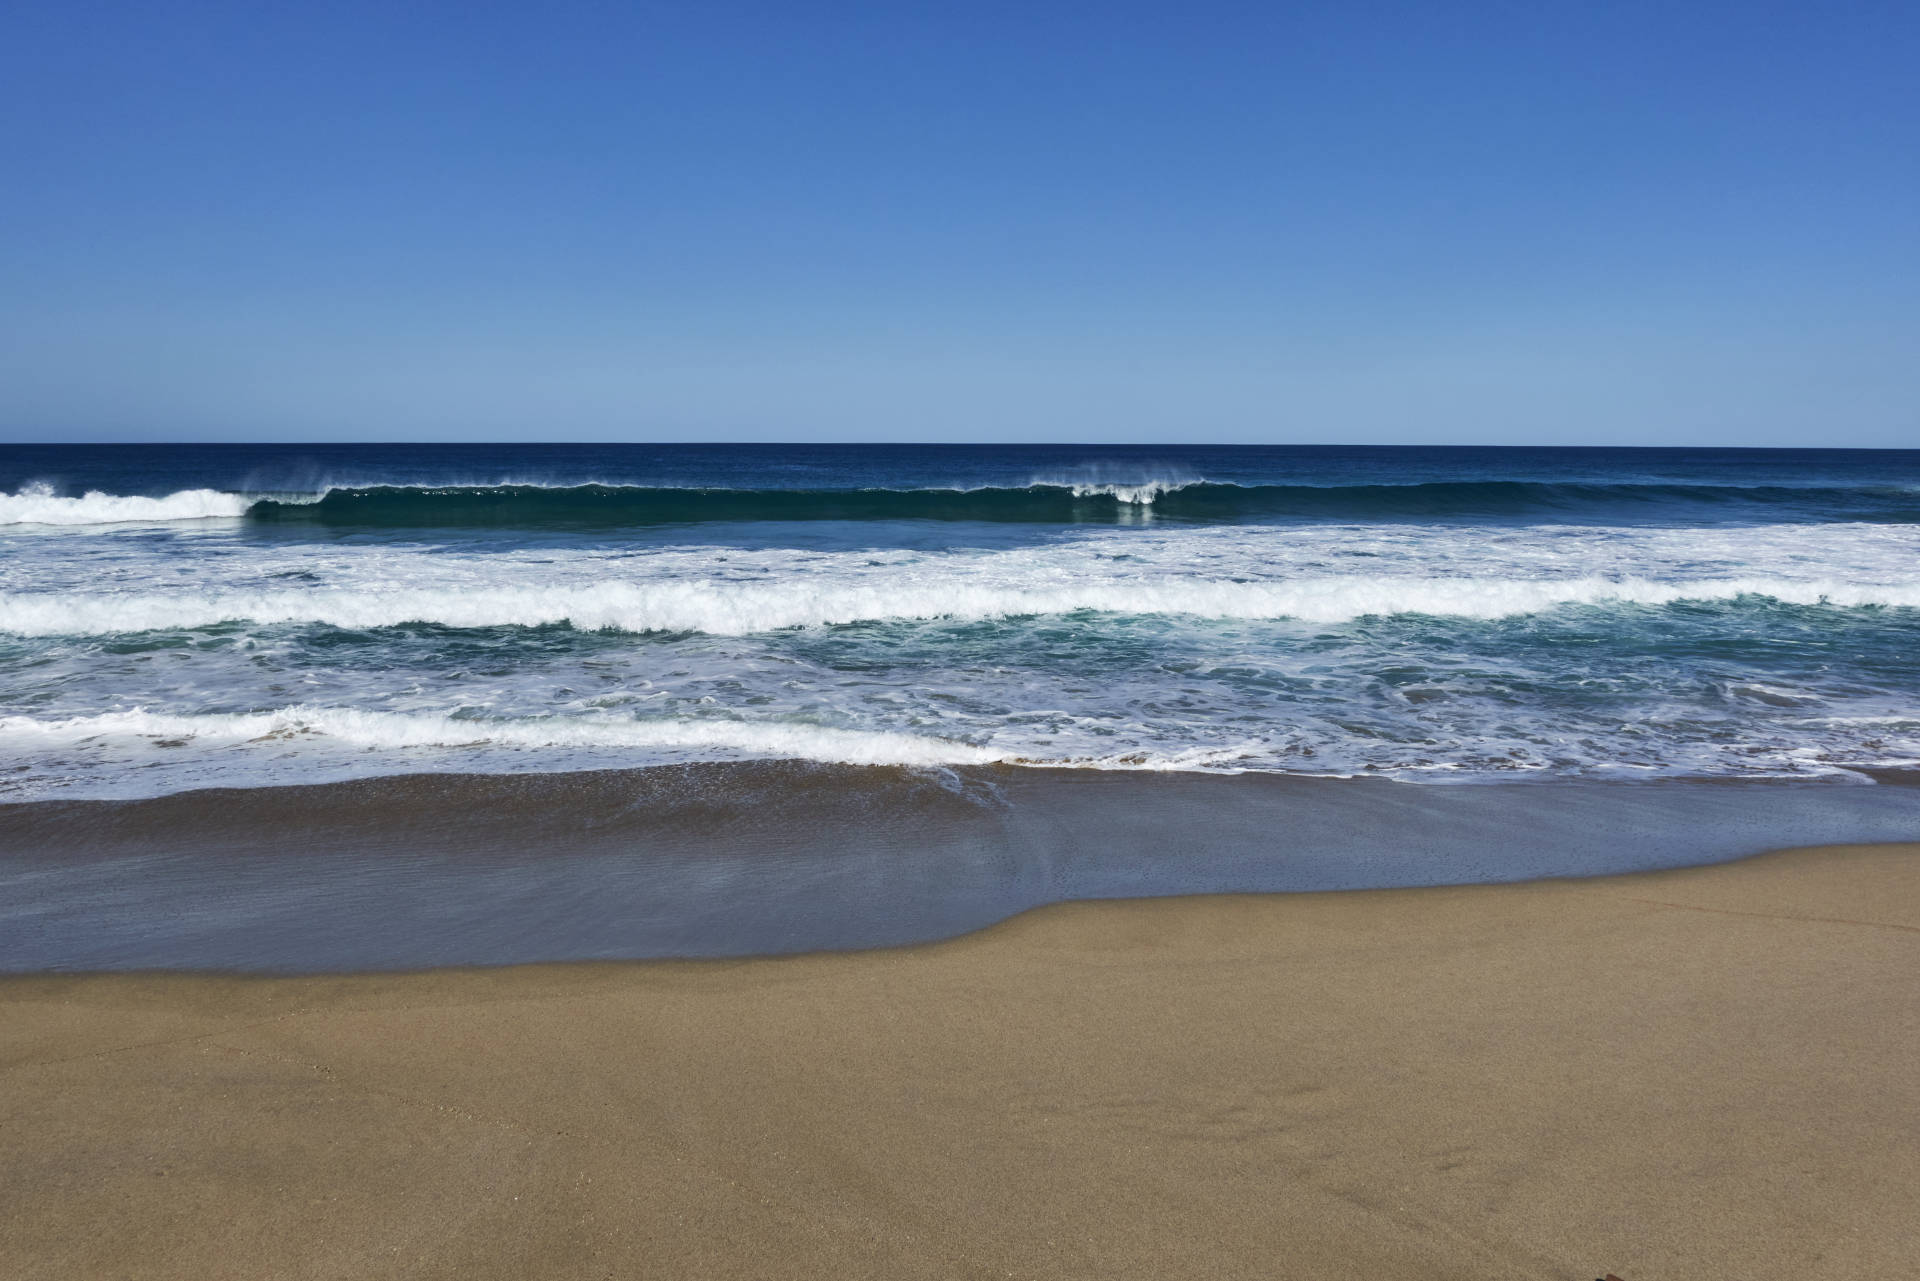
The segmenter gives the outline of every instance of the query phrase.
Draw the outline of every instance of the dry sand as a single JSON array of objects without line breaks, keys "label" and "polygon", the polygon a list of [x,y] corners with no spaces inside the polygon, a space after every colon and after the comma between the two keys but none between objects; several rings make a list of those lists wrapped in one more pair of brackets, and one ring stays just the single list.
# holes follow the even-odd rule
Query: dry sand
[{"label": "dry sand", "polygon": [[938,1277],[1623,1278],[1628,1281],[1911,1277],[1920,1271],[1920,846],[1804,850],[1721,867],[1607,880],[1452,889],[1065,905],[962,940],[892,952],[714,963],[615,964],[288,980],[188,976],[40,977],[0,981],[0,1272],[9,1277]]}]

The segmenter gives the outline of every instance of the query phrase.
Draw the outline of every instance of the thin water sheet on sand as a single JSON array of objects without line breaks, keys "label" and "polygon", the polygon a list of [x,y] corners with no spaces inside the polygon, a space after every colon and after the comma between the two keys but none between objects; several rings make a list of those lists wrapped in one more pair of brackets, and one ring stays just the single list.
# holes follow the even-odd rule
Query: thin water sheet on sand
[{"label": "thin water sheet on sand", "polygon": [[1732,859],[1790,845],[1920,839],[1920,787],[1829,783],[1540,783],[1424,786],[1387,781],[989,768],[930,771],[766,761],[555,775],[391,777],[303,787],[212,790],[134,801],[69,801],[0,806],[0,971],[182,968],[306,972],[621,958],[727,956],[886,946],[948,938],[1052,901],[1206,893],[1354,889],[1597,875]]}]

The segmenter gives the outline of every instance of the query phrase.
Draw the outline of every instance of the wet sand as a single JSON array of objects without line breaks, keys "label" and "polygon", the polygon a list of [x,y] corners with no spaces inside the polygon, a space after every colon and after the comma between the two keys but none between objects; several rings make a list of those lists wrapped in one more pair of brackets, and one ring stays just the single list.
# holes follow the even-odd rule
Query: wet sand
[{"label": "wet sand", "polygon": [[1052,905],[959,940],[896,950],[765,959],[572,965],[315,978],[113,975],[0,979],[0,1275],[11,1277],[1176,1277],[1662,1279],[1907,1277],[1920,1254],[1920,845],[1793,851],[1720,866],[1589,881]]}]

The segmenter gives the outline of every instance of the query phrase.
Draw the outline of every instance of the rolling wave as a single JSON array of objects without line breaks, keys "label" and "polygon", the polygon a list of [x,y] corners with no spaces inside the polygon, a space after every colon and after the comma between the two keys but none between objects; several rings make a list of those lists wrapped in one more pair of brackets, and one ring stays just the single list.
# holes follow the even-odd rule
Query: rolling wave
[{"label": "rolling wave", "polygon": [[323,625],[355,631],[420,624],[466,629],[565,625],[592,631],[745,635],[791,628],[918,620],[974,621],[1080,613],[1336,623],[1372,616],[1421,615],[1492,619],[1573,606],[1654,606],[1751,598],[1800,606],[1920,608],[1920,582],[1869,583],[1738,576],[1676,581],[1628,577],[1526,578],[1305,577],[1273,582],[1108,579],[1030,587],[957,576],[898,581],[878,578],[851,582],[601,582],[576,586],[362,588],[213,593],[0,593],[0,632],[23,636],[100,635],[207,628],[231,623]]},{"label": "rolling wave", "polygon": [[1147,482],[1136,484],[1037,484],[1018,488],[834,489],[744,489],[658,487],[592,484],[568,486],[518,484],[487,486],[333,488],[311,501],[261,500],[248,509],[249,517],[260,522],[355,527],[401,527],[608,528],[714,522],[919,520],[1030,523],[1083,523],[1116,520],[1166,500],[1184,489],[1176,482]]},{"label": "rolling wave", "polygon": [[1020,487],[816,490],[643,487],[593,484],[561,487],[529,485],[333,488],[314,501],[261,500],[248,509],[251,519],[278,523],[381,527],[610,527],[719,521],[925,520],[1071,524],[1133,522],[1142,516],[1208,522],[1280,519],[1364,520],[1481,517],[1511,518],[1656,519],[1664,513],[1750,517],[1783,511],[1829,519],[1920,522],[1920,495],[1896,488],[1735,487],[1713,485],[1478,481],[1333,486],[1232,484],[1209,481],[1144,480],[1137,483],[1042,482]]},{"label": "rolling wave", "polygon": [[1920,494],[1898,487],[1813,487],[1490,480],[1358,485],[1254,485],[1150,478],[1132,482],[1042,481],[1019,487],[886,489],[742,489],[600,484],[380,485],[331,487],[311,494],[266,496],[195,488],[153,498],[91,491],[78,497],[61,496],[42,483],[0,497],[0,525],[72,526],[240,518],[267,524],[362,528],[614,528],[711,522],[909,520],[1079,524],[1136,522],[1145,516],[1188,521],[1457,519],[1478,517],[1515,520],[1804,519],[1920,523]]}]

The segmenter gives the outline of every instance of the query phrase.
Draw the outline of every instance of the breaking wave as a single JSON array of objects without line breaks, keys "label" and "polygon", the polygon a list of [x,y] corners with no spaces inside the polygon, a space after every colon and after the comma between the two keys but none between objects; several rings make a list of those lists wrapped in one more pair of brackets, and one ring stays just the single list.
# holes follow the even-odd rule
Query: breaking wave
[{"label": "breaking wave", "polygon": [[263,499],[248,509],[251,519],[280,523],[378,527],[608,527],[724,521],[883,520],[956,520],[1025,523],[1127,523],[1144,516],[1206,522],[1269,519],[1371,520],[1420,518],[1655,519],[1667,514],[1773,518],[1783,511],[1832,519],[1920,522],[1920,497],[1903,489],[1756,487],[1664,484],[1598,484],[1489,481],[1340,486],[1242,485],[1201,480],[1146,479],[1135,482],[1060,480],[1015,487],[821,490],[646,487],[593,484],[559,487],[518,484],[485,486],[332,488],[314,500]]},{"label": "breaking wave", "polygon": [[255,501],[248,496],[209,489],[184,490],[161,497],[121,496],[92,490],[78,497],[62,497],[48,484],[29,484],[13,494],[0,494],[0,525],[35,525],[80,526],[243,517]]},{"label": "breaking wave", "polygon": [[952,575],[902,581],[879,578],[853,582],[601,582],[572,586],[367,588],[213,593],[0,593],[0,632],[23,636],[94,635],[204,628],[233,623],[323,625],[356,631],[415,624],[462,628],[570,626],[578,630],[745,635],[791,628],[918,620],[974,621],[1087,612],[1235,620],[1291,619],[1333,624],[1370,616],[1423,615],[1494,619],[1572,606],[1651,606],[1750,599],[1802,606],[1920,608],[1920,582],[1872,583],[1740,576],[1680,581],[1631,578],[1522,579],[1518,578],[1310,577],[1270,582],[1112,579],[1029,587]]},{"label": "breaking wave", "polygon": [[0,497],[0,525],[89,525],[243,517],[259,523],[358,528],[614,528],[711,522],[912,520],[1082,524],[1132,523],[1146,517],[1203,522],[1292,519],[1346,521],[1481,518],[1608,522],[1687,518],[1864,520],[1897,523],[1920,522],[1920,495],[1898,487],[1813,487],[1503,481],[1465,481],[1356,485],[1243,485],[1196,479],[1147,478],[1123,481],[1058,478],[1016,487],[885,489],[744,489],[602,484],[363,485],[330,487],[306,494],[259,495],[196,488],[159,497],[121,496],[95,491],[69,498],[40,483]]}]

